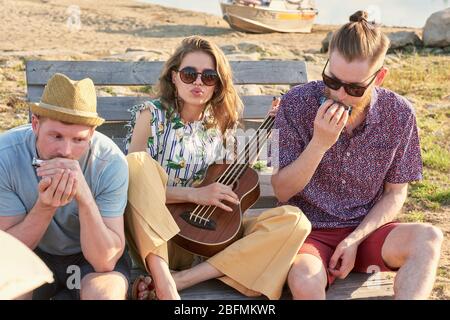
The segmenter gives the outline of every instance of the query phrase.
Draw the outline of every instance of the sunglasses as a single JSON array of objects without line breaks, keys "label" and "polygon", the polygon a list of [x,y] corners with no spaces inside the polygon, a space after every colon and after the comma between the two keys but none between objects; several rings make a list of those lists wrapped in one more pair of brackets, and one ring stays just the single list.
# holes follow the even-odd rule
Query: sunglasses
[{"label": "sunglasses", "polygon": [[359,97],[363,96],[366,90],[372,83],[376,78],[377,74],[382,70],[382,67],[379,69],[372,75],[368,78],[361,82],[364,82],[372,78],[369,83],[365,86],[349,83],[344,83],[338,79],[329,76],[325,74],[325,70],[328,64],[329,60],[327,60],[326,64],[322,72],[322,76],[324,84],[328,87],[333,90],[339,90],[343,86],[345,91],[348,95],[355,97]]},{"label": "sunglasses", "polygon": [[201,75],[201,81],[207,86],[213,86],[217,84],[219,80],[219,78],[218,73],[214,70],[210,69],[206,69],[201,72],[197,72],[195,68],[191,67],[184,67],[183,69],[179,70],[178,71],[180,75],[180,78],[184,83],[189,84],[193,83],[197,79],[198,75]]}]

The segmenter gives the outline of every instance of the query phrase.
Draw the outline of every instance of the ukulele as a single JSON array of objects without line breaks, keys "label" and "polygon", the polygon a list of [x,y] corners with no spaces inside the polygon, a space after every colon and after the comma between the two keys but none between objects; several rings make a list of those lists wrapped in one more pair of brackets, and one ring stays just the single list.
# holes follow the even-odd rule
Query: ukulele
[{"label": "ukulele", "polygon": [[193,203],[166,204],[169,210],[181,231],[172,239],[175,243],[188,251],[201,256],[210,257],[221,251],[235,241],[242,237],[243,231],[243,213],[257,201],[260,195],[260,190],[258,174],[249,164],[259,156],[261,148],[270,136],[275,117],[269,113],[254,135],[248,141],[242,151],[236,156],[236,160],[229,164],[213,164],[208,167],[205,173],[205,177],[197,187],[203,187],[216,182],[230,186],[239,199],[239,204],[226,203],[234,211],[230,212],[212,205],[200,205]]}]

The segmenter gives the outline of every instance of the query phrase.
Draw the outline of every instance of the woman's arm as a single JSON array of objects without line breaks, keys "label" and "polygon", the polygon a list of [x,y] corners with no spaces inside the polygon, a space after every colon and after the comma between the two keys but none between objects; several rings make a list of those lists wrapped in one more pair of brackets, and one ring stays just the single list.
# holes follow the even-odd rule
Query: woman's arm
[{"label": "woman's arm", "polygon": [[147,143],[149,138],[152,134],[150,124],[152,120],[152,115],[149,109],[146,109],[141,111],[133,129],[133,131],[130,144],[128,149],[128,153],[146,151],[147,147]]},{"label": "woman's arm", "polygon": [[221,201],[225,201],[232,204],[239,205],[239,197],[232,191],[231,187],[216,182],[206,186],[197,188],[187,187],[168,187],[166,193],[166,204],[188,202],[203,205],[210,205],[219,207],[226,211],[232,211],[232,209]]}]

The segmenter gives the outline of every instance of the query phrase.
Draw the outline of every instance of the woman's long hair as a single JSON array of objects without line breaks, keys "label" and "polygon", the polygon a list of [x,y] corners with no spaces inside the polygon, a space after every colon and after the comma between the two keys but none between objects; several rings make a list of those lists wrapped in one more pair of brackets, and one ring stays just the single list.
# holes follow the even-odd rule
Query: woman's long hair
[{"label": "woman's long hair", "polygon": [[233,85],[231,68],[229,63],[222,51],[213,43],[199,36],[192,36],[184,39],[173,55],[166,61],[159,79],[157,93],[161,100],[164,107],[167,105],[173,105],[178,108],[177,98],[178,100],[176,89],[172,79],[172,71],[177,71],[182,61],[187,54],[198,51],[207,53],[213,58],[220,80],[216,86],[212,98],[208,102],[211,106],[211,110],[214,122],[210,125],[217,127],[224,135],[226,130],[235,127],[242,113],[243,105]]}]

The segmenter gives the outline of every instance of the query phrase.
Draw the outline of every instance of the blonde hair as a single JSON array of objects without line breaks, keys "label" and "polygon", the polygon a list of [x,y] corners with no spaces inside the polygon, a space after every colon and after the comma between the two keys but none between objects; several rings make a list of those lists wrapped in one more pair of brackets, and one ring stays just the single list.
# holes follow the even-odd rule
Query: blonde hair
[{"label": "blonde hair", "polygon": [[192,36],[184,39],[171,57],[166,62],[161,73],[157,89],[157,93],[164,105],[173,105],[178,109],[176,88],[172,81],[172,71],[178,71],[182,61],[187,54],[198,51],[207,53],[213,58],[220,81],[216,85],[212,98],[208,103],[212,106],[213,126],[218,127],[223,135],[227,129],[232,128],[236,125],[242,112],[243,104],[236,91],[233,85],[231,67],[223,52],[213,43],[199,36]]},{"label": "blonde hair", "polygon": [[350,22],[349,22],[344,25],[334,33],[330,42],[329,50],[329,54],[336,50],[349,62],[359,59],[365,60],[368,59],[371,67],[378,61],[385,56],[390,44],[389,38],[373,23],[368,21],[368,13],[364,11],[358,11],[349,17]]}]

